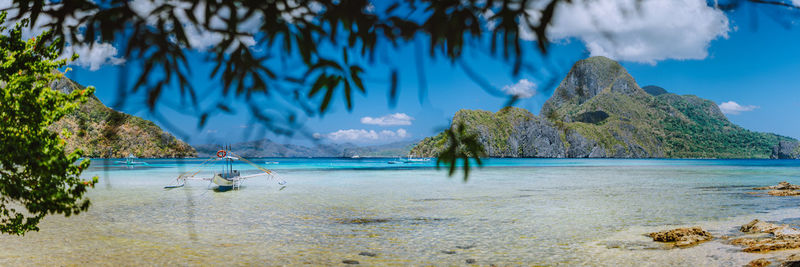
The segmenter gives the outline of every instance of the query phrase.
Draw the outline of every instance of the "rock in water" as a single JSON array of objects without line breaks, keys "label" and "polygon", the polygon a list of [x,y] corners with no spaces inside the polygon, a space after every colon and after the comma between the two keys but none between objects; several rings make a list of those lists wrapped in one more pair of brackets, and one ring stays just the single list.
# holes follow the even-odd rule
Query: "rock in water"
[{"label": "rock in water", "polygon": [[369,252],[360,252],[359,255],[362,256],[374,257],[378,255],[377,254]]},{"label": "rock in water", "polygon": [[791,184],[785,181],[783,181],[778,183],[778,185],[768,186],[764,187],[760,187],[752,188],[755,190],[796,190],[800,189],[800,185],[797,185]]},{"label": "rock in water", "polygon": [[704,230],[699,227],[694,227],[690,228],[680,228],[658,232],[650,233],[648,235],[653,238],[654,241],[661,242],[675,242],[675,246],[682,247],[689,246],[697,244],[701,242],[707,241],[713,239],[712,235],[708,232]]},{"label": "rock in water", "polygon": [[748,252],[765,252],[779,250],[800,248],[800,230],[786,225],[767,223],[756,219],[747,224],[743,225],[740,230],[746,233],[768,233],[772,235],[766,238],[760,237],[744,237],[731,240],[731,244],[745,246],[743,251]]},{"label": "rock in water", "polygon": [[764,222],[757,219],[754,219],[753,221],[740,227],[740,231],[746,233],[771,233],[776,230],[785,226],[783,226],[771,223]]},{"label": "rock in water", "polygon": [[769,266],[769,265],[771,262],[765,258],[760,258],[750,262],[745,266],[750,267],[764,267]]},{"label": "rock in water", "polygon": [[752,189],[757,190],[772,190],[766,194],[774,196],[796,196],[800,195],[800,191],[794,191],[800,189],[800,185],[791,184],[785,181],[782,181],[777,185],[762,187],[757,187]]},{"label": "rock in water", "polygon": [[742,250],[745,252],[765,252],[788,249],[793,249],[800,248],[800,239],[793,237],[771,237],[773,238],[761,239],[741,238],[733,240],[731,243],[735,245],[740,245],[747,246]]},{"label": "rock in water", "polygon": [[772,190],[767,193],[768,195],[777,196],[795,196],[800,195],[800,191],[790,190]]}]

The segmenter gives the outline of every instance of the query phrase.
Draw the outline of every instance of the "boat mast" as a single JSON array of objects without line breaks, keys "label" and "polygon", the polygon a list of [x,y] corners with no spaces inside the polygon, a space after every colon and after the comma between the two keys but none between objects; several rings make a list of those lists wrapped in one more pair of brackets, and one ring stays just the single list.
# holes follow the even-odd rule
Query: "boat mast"
[{"label": "boat mast", "polygon": [[225,154],[226,156],[222,159],[224,160],[223,165],[223,170],[224,176],[222,177],[227,177],[228,161],[227,156],[228,158],[227,151],[227,145],[223,145],[223,150],[225,150]]}]

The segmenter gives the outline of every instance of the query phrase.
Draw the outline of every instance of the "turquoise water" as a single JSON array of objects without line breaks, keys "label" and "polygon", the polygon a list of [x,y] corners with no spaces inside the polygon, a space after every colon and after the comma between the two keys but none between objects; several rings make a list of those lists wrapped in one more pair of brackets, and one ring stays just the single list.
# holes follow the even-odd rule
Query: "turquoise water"
[{"label": "turquoise water", "polygon": [[[191,181],[183,189],[163,190],[179,174],[193,169],[204,160],[139,159],[150,164],[131,168],[113,164],[113,160],[94,160],[85,177],[99,176],[101,182],[86,195],[94,203],[89,211],[73,217],[50,216],[41,223],[41,231],[21,237],[0,236],[0,265],[294,265],[298,264],[333,265],[349,259],[372,265],[460,265],[473,258],[480,265],[591,265],[595,266],[644,265],[664,266],[741,265],[760,257],[779,257],[792,251],[764,255],[739,252],[740,248],[716,240],[686,249],[663,249],[643,235],[648,232],[683,226],[702,226],[716,236],[735,235],[737,227],[751,220],[794,221],[800,219],[799,198],[749,194],[751,187],[775,184],[781,180],[800,184],[800,160],[620,160],[598,159],[490,159],[464,183],[460,173],[448,179],[445,170],[436,171],[434,162],[407,164],[387,164],[391,159],[300,159],[270,158],[251,160],[278,173],[277,179],[251,179],[239,191],[217,192],[207,182]],[[258,173],[257,169],[240,162],[234,166],[245,174]],[[362,252],[374,253],[375,257],[358,255]],[[219,168],[211,168],[202,171],[206,174]],[[277,183],[285,179],[285,187]]]}]

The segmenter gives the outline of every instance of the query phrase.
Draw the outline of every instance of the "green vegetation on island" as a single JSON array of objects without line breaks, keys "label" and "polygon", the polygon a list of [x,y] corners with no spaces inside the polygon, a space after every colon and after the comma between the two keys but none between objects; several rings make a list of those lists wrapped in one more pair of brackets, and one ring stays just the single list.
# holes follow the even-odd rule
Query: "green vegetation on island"
[{"label": "green vegetation on island", "polygon": [[668,157],[715,158],[778,158],[775,149],[781,141],[787,143],[798,142],[791,138],[769,133],[754,132],[743,128],[732,123],[722,114],[715,103],[692,95],[679,96],[674,94],[666,94],[657,97],[659,101],[663,101],[681,112],[689,121],[684,121],[674,117],[668,117],[660,122],[666,133],[665,144],[669,152]]},{"label": "green vegetation on island", "polygon": [[[156,158],[192,157],[197,155],[195,149],[162,129],[153,122],[109,108],[92,94],[78,109],[66,116],[49,128],[55,131],[66,129],[73,133],[66,137],[67,143],[67,151],[81,149],[86,157],[115,158],[122,158],[131,154],[137,157]],[[54,82],[51,86],[54,90],[67,94],[75,90],[81,90],[83,87],[65,77]]]},{"label": "green vegetation on island", "polygon": [[[495,113],[479,110],[460,110],[454,116],[452,125],[463,123],[471,133],[475,133],[490,157],[551,157],[668,158],[800,158],[800,147],[797,140],[775,134],[750,131],[731,123],[713,102],[691,95],[676,95],[656,86],[648,86],[642,89],[620,64],[605,57],[593,57],[576,63],[542,108],[540,117],[520,108],[508,107]],[[447,147],[449,141],[444,133],[423,139],[410,153],[424,156],[436,156]]]}]

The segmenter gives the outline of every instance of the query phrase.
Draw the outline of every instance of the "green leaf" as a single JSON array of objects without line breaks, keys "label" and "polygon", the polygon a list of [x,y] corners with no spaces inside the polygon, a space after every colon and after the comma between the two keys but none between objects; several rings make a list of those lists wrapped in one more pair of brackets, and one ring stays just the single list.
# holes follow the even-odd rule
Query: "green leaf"
[{"label": "green leaf", "polygon": [[328,79],[328,83],[324,86],[328,88],[327,89],[322,102],[320,105],[320,110],[319,108],[320,113],[325,113],[329,105],[336,87],[337,87],[339,82],[341,81],[341,77],[335,76]]},{"label": "green leaf", "polygon": [[393,108],[396,104],[397,99],[398,83],[398,73],[396,69],[393,69],[391,73],[391,83],[389,97],[389,105]]},{"label": "green leaf", "polygon": [[362,93],[366,93],[366,90],[362,82],[362,80],[359,73],[363,73],[363,69],[359,66],[353,65],[354,66],[350,66],[350,70],[351,78],[355,84],[356,86]]},{"label": "green leaf", "polygon": [[351,88],[350,83],[345,80],[344,83],[344,94],[346,101],[346,106],[349,112],[350,110],[351,112],[353,105],[352,106]]},{"label": "green leaf", "polygon": [[[57,129],[52,128],[55,123],[74,111],[94,92],[94,88],[71,88],[73,93],[65,94],[48,87],[59,79],[64,79],[63,74],[54,70],[65,67],[68,61],[58,59],[59,55],[55,49],[43,49],[46,45],[50,32],[37,35],[35,40],[23,40],[21,32],[28,19],[23,19],[10,30],[0,26],[0,79],[4,85],[0,87],[0,151],[25,151],[22,158],[19,153],[0,153],[0,166],[4,166],[0,180],[0,233],[22,235],[30,231],[39,231],[38,223],[49,214],[61,214],[68,216],[89,209],[90,202],[83,197],[90,182],[80,179],[81,172],[88,167],[89,161],[76,162],[83,153],[80,149],[68,153],[65,149],[65,140],[60,137]],[[6,12],[0,12],[0,25],[6,19]],[[44,2],[37,2],[35,18]],[[64,139],[72,134],[62,131]],[[13,209],[5,203],[15,203]],[[70,82],[62,86],[72,86]]]},{"label": "green leaf", "polygon": [[317,80],[316,80],[308,94],[308,97],[312,97],[317,94],[324,85],[327,84],[328,80],[328,76],[325,75],[325,74],[321,74],[323,75],[318,76]]}]

